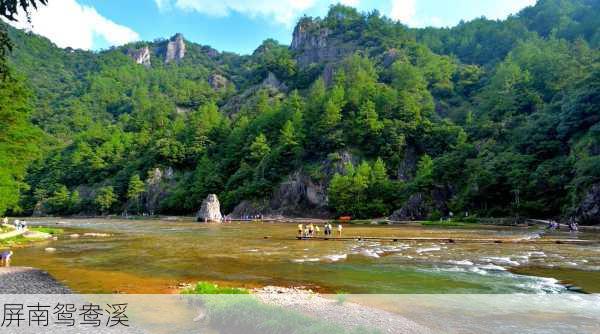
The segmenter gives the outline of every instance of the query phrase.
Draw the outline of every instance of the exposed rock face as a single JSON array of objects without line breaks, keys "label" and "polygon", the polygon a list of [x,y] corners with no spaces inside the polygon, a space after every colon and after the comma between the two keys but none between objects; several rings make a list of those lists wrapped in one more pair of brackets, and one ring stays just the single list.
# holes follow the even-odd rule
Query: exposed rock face
[{"label": "exposed rock face", "polygon": [[284,92],[288,90],[287,86],[278,79],[272,72],[268,72],[267,76],[263,81],[261,85],[264,87],[269,86],[276,89],[280,91],[284,91]]},{"label": "exposed rock face", "polygon": [[579,205],[576,211],[576,215],[581,223],[590,224],[600,224],[600,184],[594,184],[588,191]]},{"label": "exposed rock face", "polygon": [[290,48],[296,52],[296,59],[300,67],[304,67],[314,63],[326,62],[339,60],[352,53],[355,48],[351,42],[344,42],[330,36],[331,32],[328,28],[320,26],[321,24],[310,19],[302,19],[294,29],[292,42]]},{"label": "exposed rock face", "polygon": [[36,203],[32,213],[33,218],[34,217],[39,217],[44,216],[47,214],[44,206],[44,202],[40,201],[36,202]]},{"label": "exposed rock face", "polygon": [[430,209],[428,205],[427,206],[424,200],[423,195],[424,194],[418,193],[411,196],[404,205],[404,206],[397,210],[393,212],[389,219],[393,221],[422,220],[425,219],[429,214]]},{"label": "exposed rock face", "polygon": [[404,181],[408,181],[413,178],[417,168],[418,156],[414,147],[408,146],[404,152],[404,156],[402,160],[399,165],[397,175],[400,180]]},{"label": "exposed rock face", "polygon": [[321,176],[317,178],[312,177],[306,172],[302,170],[298,170],[290,174],[286,180],[280,183],[278,187],[268,196],[261,200],[247,201],[242,201],[236,206],[231,214],[232,218],[237,218],[259,214],[268,217],[275,218],[287,216],[319,218],[330,218],[334,215],[328,210],[327,203],[328,205],[327,191],[328,185],[335,173],[340,173],[344,171],[344,166],[348,163],[358,164],[358,160],[345,150],[331,155],[321,163],[322,166],[319,173]]},{"label": "exposed rock face", "polygon": [[259,84],[250,87],[242,93],[230,98],[226,104],[220,109],[229,116],[236,114],[244,104],[247,104],[249,100],[255,98],[258,92],[265,89],[270,99],[271,98],[280,98],[284,97],[283,92],[287,91],[287,86],[279,81],[279,79],[273,74],[270,71],[266,78]]},{"label": "exposed rock face", "polygon": [[140,49],[132,49],[128,50],[127,55],[133,59],[137,64],[140,64],[150,68],[151,64],[150,51],[148,47],[147,46]]},{"label": "exposed rock face", "polygon": [[241,218],[249,216],[261,215],[271,218],[279,218],[287,216],[300,217],[329,217],[330,215],[327,209],[326,185],[313,180],[302,171],[297,171],[292,174],[274,190],[270,197],[266,199],[250,201],[246,200],[239,203],[234,209],[230,215],[234,218]]},{"label": "exposed rock face", "polygon": [[428,193],[418,193],[411,195],[401,208],[395,211],[390,215],[389,219],[393,221],[421,220],[426,219],[435,211],[444,216],[449,214],[448,202],[453,195],[453,190],[447,187],[439,187]]},{"label": "exposed rock face", "polygon": [[271,210],[268,206],[268,202],[264,200],[253,201],[247,200],[243,200],[237,205],[229,215],[231,217],[235,219],[241,219],[247,217],[251,217],[262,214],[263,216],[267,216],[271,217]]},{"label": "exposed rock face", "polygon": [[388,67],[394,63],[399,57],[400,59],[400,53],[397,49],[393,48],[391,48],[386,51],[383,56],[383,63],[384,67]]},{"label": "exposed rock face", "polygon": [[203,201],[200,209],[197,214],[197,221],[204,222],[222,222],[222,216],[220,210],[220,204],[218,199],[215,194],[209,194],[205,200]]},{"label": "exposed rock face", "polygon": [[326,188],[324,184],[312,180],[309,176],[302,172],[298,171],[289,176],[287,180],[281,183],[277,189],[273,193],[270,203],[272,210],[284,216],[298,216],[305,217],[326,215],[327,211],[326,207],[327,203]]},{"label": "exposed rock face", "polygon": [[211,86],[215,91],[219,91],[224,89],[226,88],[229,81],[223,76],[219,74],[215,73],[214,73],[209,77],[208,81]]},{"label": "exposed rock face", "polygon": [[169,63],[175,61],[180,61],[185,55],[186,46],[182,35],[178,33],[175,35],[167,42],[165,54],[165,63]]},{"label": "exposed rock face", "polygon": [[323,162],[323,166],[321,170],[325,177],[325,181],[328,183],[333,176],[337,173],[341,174],[345,172],[345,166],[349,163],[356,165],[359,163],[358,159],[352,155],[349,151],[343,151],[332,154],[330,154],[328,158]]},{"label": "exposed rock face", "polygon": [[219,56],[220,55],[219,51],[210,47],[204,45],[203,50],[210,59],[215,58]]},{"label": "exposed rock face", "polygon": [[165,168],[167,169],[155,168],[150,171],[146,183],[146,190],[143,197],[145,205],[145,212],[153,216],[157,212],[160,207],[160,203],[168,194],[168,190],[170,187],[169,183],[173,182],[174,171],[171,167]]}]

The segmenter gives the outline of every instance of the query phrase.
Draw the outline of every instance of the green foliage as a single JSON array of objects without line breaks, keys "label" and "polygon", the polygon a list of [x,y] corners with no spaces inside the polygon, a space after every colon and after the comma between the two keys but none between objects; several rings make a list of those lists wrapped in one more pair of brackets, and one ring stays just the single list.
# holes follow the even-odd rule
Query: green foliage
[{"label": "green foliage", "polygon": [[[11,67],[28,80],[12,75],[0,85],[0,214],[6,210],[32,212],[38,203],[54,215],[99,211],[106,213],[122,208],[143,211],[150,201],[142,195],[146,188],[139,176],[157,168],[174,171],[155,185],[159,209],[162,213],[189,213],[195,211],[207,194],[218,193],[225,213],[244,200],[262,202],[293,172],[304,171],[328,188],[330,210],[363,218],[386,215],[400,206],[412,195],[419,194],[435,215],[466,211],[482,216],[503,215],[547,216],[571,213],[588,189],[599,182],[600,78],[598,67],[600,36],[596,2],[581,0],[542,0],[503,21],[480,18],[451,28],[410,29],[375,12],[365,14],[344,5],[333,5],[325,18],[301,18],[304,33],[321,34],[327,28],[327,45],[339,49],[339,58],[302,65],[306,50],[286,47],[273,40],[265,40],[252,55],[238,56],[186,41],[186,55],[179,63],[164,64],[161,52],[164,41],[140,42],[100,52],[58,49],[48,40],[0,24],[15,47],[10,55],[1,46],[0,63]],[[136,64],[127,55],[127,50],[149,46],[152,64],[149,68]],[[348,152],[361,163],[335,175],[343,152]],[[227,79],[223,87],[212,88],[208,81],[218,75]],[[280,87],[271,85],[276,77]]]},{"label": "green foliage", "polygon": [[94,201],[98,209],[104,214],[108,212],[113,205],[117,200],[117,199],[113,191],[113,187],[109,186],[106,186],[99,189],[97,193]]},{"label": "green foliage", "polygon": [[249,294],[248,290],[243,288],[227,287],[221,287],[215,284],[208,282],[197,282],[193,288],[189,288],[182,291],[182,294]]},{"label": "green foliage", "polygon": [[271,150],[267,142],[267,140],[264,134],[260,133],[254,140],[250,146],[250,157],[256,161],[260,161],[269,154]]},{"label": "green foliage", "polygon": [[389,179],[383,160],[377,159],[372,165],[364,161],[357,167],[350,164],[345,165],[345,174],[335,174],[330,183],[328,190],[329,203],[336,211],[340,215],[350,215],[355,218],[360,218],[381,216],[388,215],[393,208],[393,192],[394,182]]},{"label": "green foliage", "polygon": [[31,106],[28,100],[30,95],[20,79],[16,78],[9,73],[6,77],[0,80],[0,216],[8,210],[19,211],[19,199],[21,192],[28,189],[28,185],[24,181],[27,165],[40,154],[39,144],[44,137],[43,133],[29,122]]}]

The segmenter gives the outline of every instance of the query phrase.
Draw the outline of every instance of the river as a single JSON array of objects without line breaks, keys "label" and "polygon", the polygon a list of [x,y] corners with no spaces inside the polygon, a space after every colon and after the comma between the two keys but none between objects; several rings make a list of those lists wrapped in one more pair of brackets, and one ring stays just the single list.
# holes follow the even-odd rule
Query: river
[{"label": "river", "polygon": [[[223,224],[204,224],[186,220],[58,219],[29,219],[30,224],[62,228],[66,232],[57,240],[38,243],[15,250],[13,265],[44,269],[75,291],[82,293],[173,293],[180,284],[206,280],[234,286],[254,287],[267,285],[302,286],[323,292],[336,293],[554,293],[570,292],[574,288],[587,292],[600,292],[600,244],[588,245],[513,243],[470,243],[347,241],[296,241],[296,223],[238,222]],[[344,236],[471,238],[571,238],[600,240],[600,233],[582,232],[574,234],[564,231],[541,233],[541,227],[502,227],[490,226],[444,227],[409,225],[349,225],[344,228]],[[99,232],[111,234],[104,237],[82,236],[87,232]],[[53,252],[45,251],[47,247],[55,248]]]}]

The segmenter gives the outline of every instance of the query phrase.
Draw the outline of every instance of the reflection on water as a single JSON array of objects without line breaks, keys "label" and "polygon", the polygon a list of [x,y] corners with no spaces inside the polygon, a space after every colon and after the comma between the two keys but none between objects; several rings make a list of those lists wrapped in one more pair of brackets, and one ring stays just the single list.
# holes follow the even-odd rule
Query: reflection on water
[{"label": "reflection on water", "polygon": [[[190,221],[91,219],[54,220],[44,219],[39,223],[64,228],[66,233],[57,240],[16,250],[13,264],[43,268],[76,291],[86,293],[120,292],[137,293],[171,292],[180,282],[207,280],[249,287],[264,285],[304,286],[327,292],[376,293],[461,293],[566,292],[566,287],[559,280],[578,286],[589,292],[600,292],[600,250],[597,245],[531,244],[482,244],[468,243],[450,244],[426,242],[330,241],[300,241],[295,239],[296,224],[276,223],[259,223],[203,224]],[[487,238],[535,238],[537,229],[497,227],[445,228],[413,226],[349,226],[344,229],[345,236]],[[91,231],[111,233],[109,237],[87,237],[71,238],[70,234]],[[554,232],[541,237],[571,238],[568,232]],[[599,234],[579,233],[576,237],[586,239],[600,239]],[[43,251],[49,244],[57,250],[52,253]]]}]

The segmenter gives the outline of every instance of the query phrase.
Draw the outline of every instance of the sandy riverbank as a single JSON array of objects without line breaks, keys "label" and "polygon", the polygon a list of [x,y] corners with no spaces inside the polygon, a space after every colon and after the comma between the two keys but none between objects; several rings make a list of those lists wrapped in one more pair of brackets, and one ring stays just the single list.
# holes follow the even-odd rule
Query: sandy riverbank
[{"label": "sandy riverbank", "polygon": [[400,315],[379,309],[346,301],[327,298],[311,291],[298,288],[288,288],[268,286],[252,290],[253,294],[263,303],[276,306],[295,311],[305,315],[336,324],[350,330],[361,328],[379,331],[383,333],[432,333],[429,329],[424,327],[419,324]]}]

